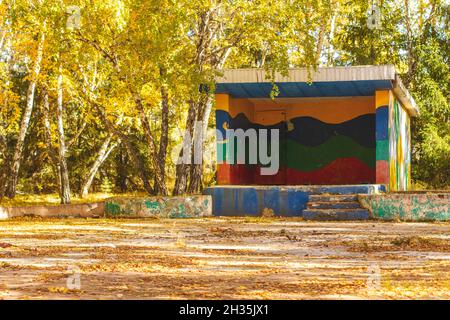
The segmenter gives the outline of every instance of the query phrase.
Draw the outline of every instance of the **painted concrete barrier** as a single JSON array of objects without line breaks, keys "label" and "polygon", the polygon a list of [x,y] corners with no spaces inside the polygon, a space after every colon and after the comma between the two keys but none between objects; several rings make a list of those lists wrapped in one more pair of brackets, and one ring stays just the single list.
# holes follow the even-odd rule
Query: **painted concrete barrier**
[{"label": "painted concrete barrier", "polygon": [[195,196],[163,197],[148,197],[136,198],[118,197],[107,199],[105,202],[105,215],[108,217],[148,217],[171,218],[189,218],[211,216],[212,214],[212,200],[210,196],[204,195],[197,195]]},{"label": "painted concrete barrier", "polygon": [[265,212],[270,211],[277,216],[286,216],[301,217],[307,206],[310,194],[336,194],[340,195],[347,194],[371,194],[385,191],[385,186],[372,184],[370,185],[314,186],[239,186],[235,185],[229,186],[218,186],[206,188],[204,193],[212,196],[213,206],[213,214],[216,216],[260,216]]},{"label": "painted concrete barrier", "polygon": [[52,206],[46,205],[7,207],[0,207],[0,219],[7,219],[16,217],[27,216],[54,217],[94,217],[103,216],[105,207],[103,202],[96,202],[98,203],[81,204],[59,205],[54,205]]},{"label": "painted concrete barrier", "polygon": [[439,192],[435,193],[425,192],[401,192],[397,193],[360,195],[359,200],[362,206],[369,210],[372,218],[390,220],[415,221],[446,221],[450,220],[450,192]]}]

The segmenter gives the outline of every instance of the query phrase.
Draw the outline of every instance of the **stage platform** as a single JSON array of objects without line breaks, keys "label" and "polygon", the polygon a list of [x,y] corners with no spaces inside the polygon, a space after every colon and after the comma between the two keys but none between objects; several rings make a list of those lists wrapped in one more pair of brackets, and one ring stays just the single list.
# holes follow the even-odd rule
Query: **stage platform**
[{"label": "stage platform", "polygon": [[281,186],[225,185],[206,188],[204,194],[212,196],[213,206],[213,216],[260,216],[265,215],[303,217],[308,220],[354,220],[369,219],[368,211],[360,207],[357,196],[359,194],[373,194],[385,192],[385,186],[376,184],[365,184],[363,185],[325,185]]}]

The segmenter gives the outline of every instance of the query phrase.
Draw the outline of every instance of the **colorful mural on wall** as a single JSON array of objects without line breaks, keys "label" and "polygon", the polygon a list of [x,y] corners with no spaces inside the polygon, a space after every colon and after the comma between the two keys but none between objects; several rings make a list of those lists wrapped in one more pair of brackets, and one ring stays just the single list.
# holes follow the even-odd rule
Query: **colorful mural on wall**
[{"label": "colorful mural on wall", "polygon": [[410,152],[410,119],[406,110],[401,105],[396,98],[391,99],[389,113],[389,150],[390,160],[389,164],[390,186],[390,191],[405,191],[409,189],[410,185],[410,171],[411,169],[410,162],[411,157]]},{"label": "colorful mural on wall", "polygon": [[[218,184],[286,184],[291,185],[314,184],[345,184],[374,183],[376,171],[376,142],[374,133],[376,120],[374,101],[374,97],[279,99],[234,99],[224,94],[218,94],[216,98],[216,119],[217,127],[225,138],[225,129],[280,129],[280,172],[275,176],[259,176],[259,165],[222,163],[218,169]],[[218,141],[218,148],[225,150],[229,142],[224,138]],[[220,152],[224,158],[226,153]]]}]

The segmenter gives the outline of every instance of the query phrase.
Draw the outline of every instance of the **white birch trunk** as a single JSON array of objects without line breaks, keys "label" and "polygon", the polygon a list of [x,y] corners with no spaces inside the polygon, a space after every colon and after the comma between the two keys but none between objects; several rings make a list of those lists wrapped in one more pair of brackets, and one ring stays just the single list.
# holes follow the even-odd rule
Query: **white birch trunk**
[{"label": "white birch trunk", "polygon": [[103,143],[97,155],[96,159],[91,167],[87,176],[82,186],[80,194],[82,198],[87,197],[88,193],[96,174],[101,166],[116,146],[114,142],[111,146],[110,143],[113,135],[109,135]]},{"label": "white birch trunk", "polygon": [[37,80],[41,69],[41,64],[43,55],[45,38],[45,33],[46,21],[44,21],[39,37],[36,60],[33,67],[31,79],[27,90],[26,101],[26,106],[22,118],[17,142],[15,147],[7,192],[7,196],[10,198],[14,198],[16,194],[16,190],[20,167],[23,155],[24,144],[30,121],[34,105],[34,99]]}]

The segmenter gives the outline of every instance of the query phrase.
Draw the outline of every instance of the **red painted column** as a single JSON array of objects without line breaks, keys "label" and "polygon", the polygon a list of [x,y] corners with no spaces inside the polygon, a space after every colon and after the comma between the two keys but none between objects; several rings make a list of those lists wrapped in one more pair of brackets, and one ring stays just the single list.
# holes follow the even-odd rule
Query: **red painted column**
[{"label": "red painted column", "polygon": [[[216,119],[216,128],[223,132],[226,128],[227,122],[224,122],[223,119],[219,119],[220,115],[224,113],[230,114],[230,96],[227,94],[215,94]],[[222,160],[222,164],[218,163],[217,168],[217,185],[231,185],[231,169],[229,164],[225,163],[226,156],[224,151],[222,155],[221,159],[219,159],[220,155],[217,160]],[[224,150],[224,145],[226,142],[226,138],[224,135],[223,137],[217,136],[217,150],[219,156],[219,149],[220,150]],[[226,126],[223,131],[220,127]]]}]

